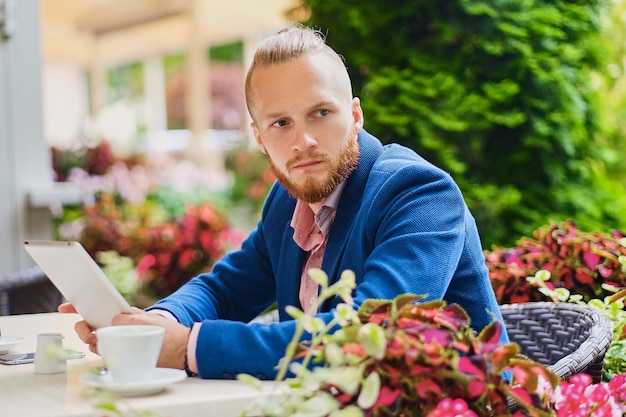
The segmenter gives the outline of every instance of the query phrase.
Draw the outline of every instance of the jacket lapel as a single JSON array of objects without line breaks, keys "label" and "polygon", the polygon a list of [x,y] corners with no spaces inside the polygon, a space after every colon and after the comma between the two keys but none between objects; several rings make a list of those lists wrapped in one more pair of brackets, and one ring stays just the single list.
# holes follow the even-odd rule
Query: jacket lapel
[{"label": "jacket lapel", "polygon": [[362,129],[358,136],[360,151],[360,158],[358,166],[348,179],[341,198],[330,233],[321,268],[328,274],[330,284],[337,282],[340,275],[339,267],[344,254],[348,247],[351,231],[354,226],[354,219],[360,208],[365,188],[369,174],[375,162],[382,153],[382,143]]}]

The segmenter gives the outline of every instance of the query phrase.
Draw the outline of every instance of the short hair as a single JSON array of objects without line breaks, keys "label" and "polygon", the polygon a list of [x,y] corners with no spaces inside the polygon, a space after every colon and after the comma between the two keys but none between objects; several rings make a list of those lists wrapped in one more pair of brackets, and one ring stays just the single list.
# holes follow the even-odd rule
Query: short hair
[{"label": "short hair", "polygon": [[345,62],[342,56],[336,53],[331,47],[326,44],[326,35],[319,30],[300,26],[297,26],[283,29],[263,41],[255,51],[252,62],[247,73],[245,83],[245,95],[249,111],[252,93],[251,90],[251,77],[256,67],[287,62],[298,58],[308,53],[321,52],[325,53],[338,61],[345,67]]}]

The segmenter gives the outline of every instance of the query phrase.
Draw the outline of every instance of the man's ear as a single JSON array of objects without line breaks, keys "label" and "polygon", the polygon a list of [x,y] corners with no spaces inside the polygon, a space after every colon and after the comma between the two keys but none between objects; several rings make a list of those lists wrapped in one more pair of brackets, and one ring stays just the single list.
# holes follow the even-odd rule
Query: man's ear
[{"label": "man's ear", "polygon": [[258,129],[254,121],[250,124],[254,136],[258,147],[260,151],[264,154],[268,154],[261,140],[260,134]]},{"label": "man's ear", "polygon": [[354,97],[352,101],[352,114],[354,122],[353,127],[356,135],[362,130],[364,121],[364,117],[362,109],[360,105],[360,100],[358,97]]}]

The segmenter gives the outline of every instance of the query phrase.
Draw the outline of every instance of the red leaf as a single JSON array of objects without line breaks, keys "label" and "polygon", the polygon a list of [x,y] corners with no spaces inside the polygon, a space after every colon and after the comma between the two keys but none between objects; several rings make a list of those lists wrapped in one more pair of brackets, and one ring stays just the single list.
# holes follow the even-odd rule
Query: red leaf
[{"label": "red leaf", "polygon": [[530,301],[530,296],[527,294],[512,294],[510,298],[510,302],[511,304],[524,303]]},{"label": "red leaf", "polygon": [[494,369],[498,370],[502,370],[507,364],[510,359],[519,353],[519,345],[512,343],[507,344],[499,345],[489,354],[489,359]]},{"label": "red leaf", "polygon": [[429,393],[439,396],[443,395],[443,391],[440,386],[433,381],[429,379],[424,379],[418,382],[417,381],[415,388],[416,392],[420,398],[427,398]]},{"label": "red leaf", "polygon": [[424,343],[430,344],[436,341],[439,346],[447,346],[451,343],[453,339],[453,335],[448,332],[444,330],[438,329],[426,329],[421,333]]},{"label": "red leaf", "polygon": [[471,398],[475,398],[480,396],[485,392],[487,385],[485,382],[475,378],[472,378],[469,383],[468,386],[468,394]]},{"label": "red leaf", "polygon": [[588,268],[592,270],[596,268],[596,266],[599,264],[601,257],[592,252],[589,251],[584,253],[583,258]]},{"label": "red leaf", "polygon": [[588,273],[587,272],[577,268],[576,273],[576,279],[579,283],[584,284],[593,284],[594,280],[593,276]]},{"label": "red leaf", "polygon": [[478,377],[481,379],[486,379],[486,370],[478,366],[481,361],[477,360],[476,362],[467,357],[461,357],[458,361],[458,370],[466,374]]},{"label": "red leaf", "polygon": [[364,346],[358,343],[347,343],[343,345],[342,349],[344,353],[358,356],[365,357],[367,354],[366,350]]},{"label": "red leaf", "polygon": [[373,407],[375,408],[379,406],[383,406],[388,407],[396,401],[400,395],[400,390],[396,388],[392,389],[386,386],[382,386],[380,390],[379,396],[376,402]]},{"label": "red leaf", "polygon": [[478,339],[487,346],[482,351],[490,351],[499,344],[499,340],[502,332],[502,325],[499,321],[494,321],[484,328],[480,333]]}]

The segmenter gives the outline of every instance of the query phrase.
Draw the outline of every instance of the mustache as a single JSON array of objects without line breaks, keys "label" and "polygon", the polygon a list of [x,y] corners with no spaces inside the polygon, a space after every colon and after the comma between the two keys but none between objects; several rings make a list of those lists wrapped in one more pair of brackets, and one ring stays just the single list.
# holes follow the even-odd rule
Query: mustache
[{"label": "mustache", "polygon": [[326,153],[314,152],[310,152],[312,153],[302,154],[297,156],[286,162],[286,168],[289,170],[293,169],[294,167],[303,162],[312,160],[329,162],[331,160]]}]

